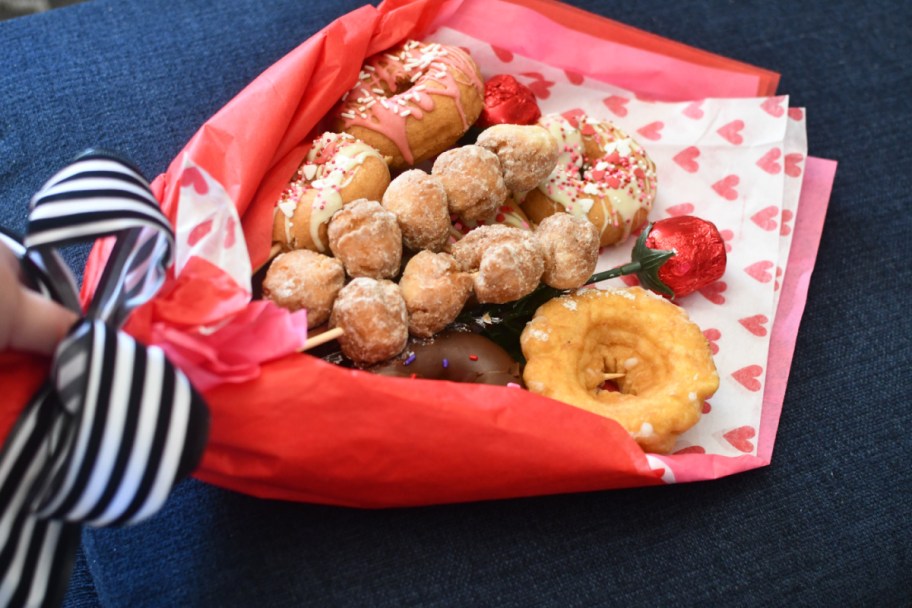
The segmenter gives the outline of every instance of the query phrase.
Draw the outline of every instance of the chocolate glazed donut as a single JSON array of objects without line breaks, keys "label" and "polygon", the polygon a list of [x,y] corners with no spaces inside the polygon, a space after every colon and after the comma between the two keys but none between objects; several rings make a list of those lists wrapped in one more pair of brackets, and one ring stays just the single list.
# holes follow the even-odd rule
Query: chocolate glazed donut
[{"label": "chocolate glazed donut", "polygon": [[510,384],[523,385],[520,366],[507,352],[494,342],[485,337],[467,330],[448,329],[429,339],[411,339],[405,350],[395,358],[366,370],[380,375],[443,380],[504,386]]}]

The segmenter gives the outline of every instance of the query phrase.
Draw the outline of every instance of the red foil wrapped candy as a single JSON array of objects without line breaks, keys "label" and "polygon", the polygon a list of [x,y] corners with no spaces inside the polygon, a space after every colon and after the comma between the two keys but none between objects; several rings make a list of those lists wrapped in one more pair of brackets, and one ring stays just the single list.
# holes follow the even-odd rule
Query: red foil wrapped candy
[{"label": "red foil wrapped candy", "polygon": [[654,222],[645,241],[646,247],[656,250],[674,250],[674,255],[667,259],[658,269],[658,277],[673,293],[673,297],[684,297],[717,280],[723,275],[727,259],[724,240],[715,225],[705,220],[692,216],[678,216]]},{"label": "red foil wrapped candy", "polygon": [[514,124],[527,125],[535,123],[541,116],[541,112],[538,106],[533,92],[510,75],[496,75],[489,79],[485,84],[484,106],[478,124],[482,129],[497,124]]}]

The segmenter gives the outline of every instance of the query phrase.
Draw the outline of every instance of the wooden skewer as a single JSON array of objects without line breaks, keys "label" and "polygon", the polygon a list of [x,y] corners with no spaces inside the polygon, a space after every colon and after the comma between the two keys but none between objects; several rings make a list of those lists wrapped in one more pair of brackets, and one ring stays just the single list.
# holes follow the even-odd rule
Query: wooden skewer
[{"label": "wooden skewer", "polygon": [[604,381],[608,380],[612,380],[624,377],[626,373],[607,373],[603,375],[602,380]]},{"label": "wooden skewer", "polygon": [[303,352],[336,339],[345,334],[344,331],[341,327],[337,327],[321,333],[307,339],[303,347],[298,350],[298,352]]},{"label": "wooden skewer", "polygon": [[[297,352],[304,352],[311,349],[326,343],[337,339],[344,334],[344,329],[337,327],[332,329],[325,331],[308,338],[305,343]],[[268,257],[258,268],[253,271],[254,275],[282,252],[282,247],[278,244],[273,244]]]}]

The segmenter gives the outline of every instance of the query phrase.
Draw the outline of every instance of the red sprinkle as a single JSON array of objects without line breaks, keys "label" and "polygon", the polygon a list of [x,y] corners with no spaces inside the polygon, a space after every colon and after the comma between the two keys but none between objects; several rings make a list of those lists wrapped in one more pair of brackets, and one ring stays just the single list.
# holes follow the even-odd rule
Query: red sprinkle
[{"label": "red sprinkle", "polygon": [[468,356],[471,361],[477,361],[479,356],[472,354]]}]

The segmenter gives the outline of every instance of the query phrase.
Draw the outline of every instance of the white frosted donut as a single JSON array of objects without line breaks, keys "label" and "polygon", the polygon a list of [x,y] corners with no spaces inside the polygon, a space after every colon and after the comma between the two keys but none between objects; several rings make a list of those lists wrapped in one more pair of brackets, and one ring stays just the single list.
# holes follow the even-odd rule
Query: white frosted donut
[{"label": "white frosted donut", "polygon": [[331,217],[347,203],[362,198],[379,201],[390,182],[390,174],[385,160],[376,149],[350,135],[326,132],[317,138],[277,203],[273,225],[273,242],[279,244],[284,250],[307,249],[323,253],[328,253],[327,227]]},{"label": "white frosted donut", "polygon": [[656,196],[656,166],[636,141],[610,123],[581,115],[566,116],[554,114],[542,117],[539,124],[546,128],[559,143],[560,155],[556,168],[537,188],[528,193],[523,202],[523,209],[533,222],[539,223],[546,217],[561,211],[588,218],[599,230],[601,247],[622,242],[645,223]]}]

